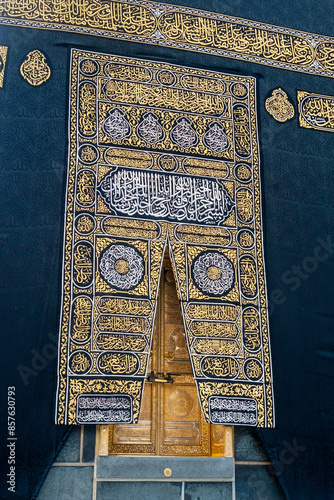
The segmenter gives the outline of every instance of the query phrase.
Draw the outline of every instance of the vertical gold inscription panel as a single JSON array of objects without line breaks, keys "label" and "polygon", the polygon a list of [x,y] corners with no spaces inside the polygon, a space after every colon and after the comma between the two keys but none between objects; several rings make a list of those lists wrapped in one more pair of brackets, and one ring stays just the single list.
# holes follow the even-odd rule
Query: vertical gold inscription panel
[{"label": "vertical gold inscription panel", "polygon": [[179,303],[176,290],[176,285],[169,258],[167,255],[164,260],[155,328],[149,369],[147,373],[153,372],[162,376],[170,374],[174,381],[173,383],[156,383],[146,382],[143,399],[138,425],[110,425],[108,435],[108,455],[131,454],[140,454],[166,456],[232,456],[232,428],[227,426],[216,426],[205,423],[199,403],[196,386],[193,378]]}]

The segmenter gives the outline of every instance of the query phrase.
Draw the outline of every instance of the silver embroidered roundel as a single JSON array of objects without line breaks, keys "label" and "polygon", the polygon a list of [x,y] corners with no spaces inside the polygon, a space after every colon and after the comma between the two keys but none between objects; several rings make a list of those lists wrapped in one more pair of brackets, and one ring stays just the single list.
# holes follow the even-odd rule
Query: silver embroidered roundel
[{"label": "silver embroidered roundel", "polygon": [[192,269],[193,280],[198,288],[204,293],[220,296],[231,290],[234,283],[234,270],[233,265],[221,252],[206,252],[197,257],[194,262]]},{"label": "silver embroidered roundel", "polygon": [[121,290],[129,290],[134,288],[143,280],[145,269],[143,257],[135,248],[120,244],[114,244],[105,251],[101,259],[99,266],[102,277],[112,286]]}]

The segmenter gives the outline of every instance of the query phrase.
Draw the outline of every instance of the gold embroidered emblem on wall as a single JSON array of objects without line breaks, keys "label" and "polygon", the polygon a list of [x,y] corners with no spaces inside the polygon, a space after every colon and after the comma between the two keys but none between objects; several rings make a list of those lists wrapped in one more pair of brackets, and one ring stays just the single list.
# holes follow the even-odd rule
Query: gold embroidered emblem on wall
[{"label": "gold embroidered emblem on wall", "polygon": [[137,423],[150,352],[162,258],[168,244],[184,320],[188,348],[205,420],[217,424],[236,424],[269,427],[274,425],[272,384],[262,240],[258,138],[254,78],[208,71],[137,59],[72,50],[70,106],[70,149],[66,209],[57,416],[57,423]]},{"label": "gold embroidered emblem on wall", "polygon": [[0,88],[4,87],[3,86],[5,70],[5,68],[7,56],[8,47],[6,46],[0,46]]},{"label": "gold embroidered emblem on wall", "polygon": [[290,102],[286,93],[280,88],[273,90],[272,96],[266,99],[265,103],[265,107],[268,113],[277,121],[281,122],[285,122],[293,118],[295,114],[294,107]]},{"label": "gold embroidered emblem on wall", "polygon": [[301,91],[297,91],[299,118],[299,123],[301,127],[334,132],[334,96],[329,96]]},{"label": "gold embroidered emblem on wall", "polygon": [[24,79],[27,80],[30,85],[34,86],[38,86],[45,82],[50,78],[51,74],[51,70],[46,61],[46,57],[40,50],[35,50],[29,53],[28,53],[25,60],[22,64],[20,68],[20,72]]}]

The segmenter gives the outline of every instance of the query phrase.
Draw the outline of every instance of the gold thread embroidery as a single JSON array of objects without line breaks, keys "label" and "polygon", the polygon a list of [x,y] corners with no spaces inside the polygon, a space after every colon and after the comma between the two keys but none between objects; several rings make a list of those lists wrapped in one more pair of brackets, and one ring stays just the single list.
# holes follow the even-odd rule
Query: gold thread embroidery
[{"label": "gold thread embroidery", "polygon": [[293,118],[295,113],[293,105],[289,101],[287,94],[280,88],[272,91],[272,96],[266,99],[265,103],[265,107],[268,113],[277,121],[281,122],[285,122]]},{"label": "gold thread embroidery", "polygon": [[49,79],[51,75],[51,71],[46,61],[45,55],[39,50],[35,50],[27,54],[25,61],[22,64],[20,68],[21,75],[33,86],[38,86],[45,82]]},{"label": "gold thread embroidery", "polygon": [[303,91],[297,91],[299,118],[300,127],[311,128],[318,130],[322,130],[334,132],[334,97],[311,93]]},{"label": "gold thread embroidery", "polygon": [[[108,418],[107,408],[102,415],[97,409],[108,402],[101,399],[103,394],[122,395],[117,404],[125,406],[116,418],[130,419],[125,407],[136,409],[136,396],[117,389],[116,385],[103,385],[98,375],[118,377],[113,382],[121,385],[130,377],[143,378],[146,372],[161,264],[168,231],[173,266],[185,320],[187,338],[196,378],[216,379],[213,392],[201,396],[204,414],[211,419],[227,418],[221,409],[221,397],[227,397],[224,387],[257,382],[258,398],[248,393],[250,411],[243,409],[248,405],[233,394],[234,401],[244,412],[244,423],[262,426],[273,426],[270,356],[267,325],[265,285],[263,267],[254,79],[105,55],[72,51],[71,132],[64,265],[64,282],[59,370],[58,423],[80,422],[84,413],[86,419]],[[106,81],[106,68],[113,65],[121,65],[125,79],[142,79],[146,86],[170,86],[174,89],[199,85],[197,78],[205,78],[208,91],[223,90],[227,105],[223,119],[167,109],[143,108],[140,103],[125,105],[105,100],[102,89]],[[226,219],[220,212],[211,227],[196,217],[204,195],[205,207],[214,200],[215,204],[206,215],[210,218],[224,197],[224,204],[232,210]],[[228,145],[229,158],[223,161],[196,157],[195,133],[204,147],[216,151]],[[193,206],[178,205],[193,187],[199,196]],[[172,154],[166,154],[156,138],[163,143],[174,128]],[[96,410],[88,412],[89,400],[75,407],[78,396],[91,393]],[[93,100],[108,107],[109,115],[93,112]],[[99,128],[115,142],[116,146],[100,144],[103,134],[94,135]],[[157,203],[155,220],[146,220],[147,207],[155,209],[152,203]],[[178,208],[171,220],[162,215],[166,207]],[[169,200],[181,187],[183,195],[172,206]],[[163,121],[164,114],[178,117],[168,130],[168,120]],[[175,154],[177,140],[187,154]],[[85,384],[76,385],[78,376],[87,377]],[[184,208],[188,208],[190,221],[183,219]],[[77,81],[78,67],[85,77]],[[191,99],[191,87],[182,97]],[[226,122],[227,135],[219,125]],[[114,183],[104,182],[116,174]],[[120,202],[127,217],[120,213]]]},{"label": "gold thread embroidery", "polygon": [[8,47],[6,46],[0,46],[0,88],[2,88],[4,79],[5,69],[6,64]]},{"label": "gold thread embroidery", "polygon": [[[38,4],[14,3],[10,0],[0,0],[0,22],[28,26],[35,28],[43,28],[46,22],[48,29],[58,29],[101,35],[101,32],[107,36],[168,46],[197,51],[203,51],[224,56],[277,67],[285,69],[334,77],[333,38],[308,33],[304,33],[291,29],[269,25],[245,19],[238,19],[215,13],[209,13],[189,8],[165,5],[141,0],[129,0],[125,2],[114,0],[96,0],[94,6],[74,0],[62,4],[60,10],[55,0],[48,1],[42,0]],[[150,76],[144,71],[138,71],[137,81],[146,81]],[[159,83],[168,85],[169,80],[161,74]],[[186,85],[195,90],[197,83],[189,81]],[[208,88],[216,89],[220,85],[207,82]],[[127,71],[130,76],[131,70],[123,69],[122,79]],[[134,75],[126,78],[135,80]],[[314,65],[314,61],[318,62],[318,67]],[[111,67],[110,74],[114,74]]]}]

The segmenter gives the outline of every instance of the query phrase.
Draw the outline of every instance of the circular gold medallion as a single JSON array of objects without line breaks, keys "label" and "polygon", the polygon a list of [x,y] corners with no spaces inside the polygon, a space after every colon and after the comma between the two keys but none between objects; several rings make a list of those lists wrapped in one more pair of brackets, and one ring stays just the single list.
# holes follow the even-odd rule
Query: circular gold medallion
[{"label": "circular gold medallion", "polygon": [[215,266],[210,266],[207,270],[207,275],[209,279],[214,281],[220,279],[221,277],[221,269]]},{"label": "circular gold medallion", "polygon": [[127,261],[123,259],[120,259],[115,262],[115,270],[120,274],[126,274],[129,270],[129,265]]},{"label": "circular gold medallion", "polygon": [[170,477],[172,474],[172,470],[169,468],[165,468],[164,470],[164,474],[166,477]]}]

